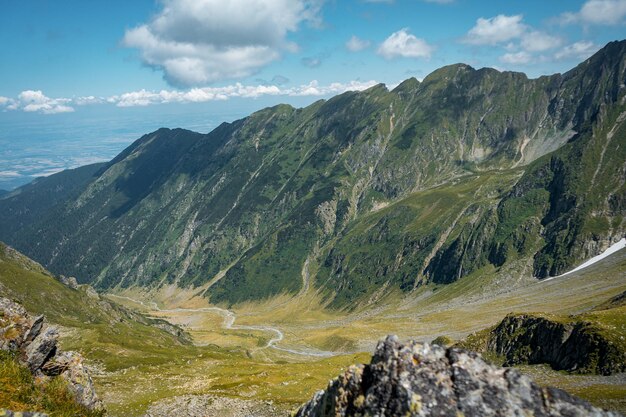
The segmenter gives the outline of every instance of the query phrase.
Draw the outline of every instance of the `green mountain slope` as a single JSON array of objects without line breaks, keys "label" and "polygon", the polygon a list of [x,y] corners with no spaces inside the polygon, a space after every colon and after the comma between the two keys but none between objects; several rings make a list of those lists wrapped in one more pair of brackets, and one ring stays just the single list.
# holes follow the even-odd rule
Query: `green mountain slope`
[{"label": "green mountain slope", "polygon": [[163,321],[148,318],[121,307],[102,298],[88,287],[71,288],[61,283],[40,265],[11,248],[0,243],[0,295],[15,300],[24,306],[32,314],[43,314],[49,322],[59,325],[66,329],[60,344],[64,350],[78,350],[91,360],[98,361],[111,370],[139,364],[168,363],[172,361],[171,353],[173,349],[178,349],[182,355],[190,350],[195,352],[188,339],[179,329]]},{"label": "green mountain slope", "polygon": [[[143,137],[108,164],[74,181],[71,191],[49,200],[57,175],[0,198],[0,237],[59,274],[71,275],[102,288],[172,284],[199,287],[214,302],[234,303],[320,287],[335,306],[342,307],[393,289],[409,291],[425,282],[451,283],[489,264],[498,266],[531,259],[533,273],[540,277],[559,274],[624,236],[625,191],[624,184],[626,42],[613,42],[569,72],[530,80],[524,74],[474,68],[461,64],[440,68],[420,82],[411,78],[389,92],[382,84],[362,92],[349,92],[299,110],[286,105],[265,109],[203,135],[180,129],[161,129]],[[35,200],[26,197],[30,186]]]}]

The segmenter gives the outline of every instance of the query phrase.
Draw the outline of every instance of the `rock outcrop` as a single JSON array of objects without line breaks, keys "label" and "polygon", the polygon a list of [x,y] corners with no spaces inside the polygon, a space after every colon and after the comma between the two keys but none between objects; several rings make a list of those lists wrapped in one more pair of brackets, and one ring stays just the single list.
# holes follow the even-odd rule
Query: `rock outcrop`
[{"label": "rock outcrop", "polygon": [[439,346],[412,342],[400,343],[395,336],[390,336],[378,344],[370,365],[352,366],[338,378],[330,382],[326,390],[319,392],[296,412],[295,417],[366,416],[448,416],[452,417],[523,416],[569,416],[620,416],[616,413],[604,411],[593,406],[560,390],[552,388],[542,388],[516,370],[497,367],[487,364],[478,354],[455,348],[446,349]]},{"label": "rock outcrop", "polygon": [[511,366],[525,363],[530,364],[547,363],[554,369],[580,373],[593,373],[608,375],[626,371],[626,353],[604,336],[597,324],[580,319],[560,320],[543,315],[523,314],[510,314],[499,324],[490,333],[487,349],[505,358],[504,366]]},{"label": "rock outcrop", "polygon": [[96,410],[102,409],[102,404],[97,395],[89,372],[85,366],[83,357],[77,352],[58,352],[58,341],[59,333],[57,328],[46,323],[45,316],[31,317],[22,306],[4,297],[0,297],[0,349],[14,353],[20,362],[29,369],[36,376],[42,378],[60,377],[67,381],[68,388],[75,396],[77,402],[89,409]]}]

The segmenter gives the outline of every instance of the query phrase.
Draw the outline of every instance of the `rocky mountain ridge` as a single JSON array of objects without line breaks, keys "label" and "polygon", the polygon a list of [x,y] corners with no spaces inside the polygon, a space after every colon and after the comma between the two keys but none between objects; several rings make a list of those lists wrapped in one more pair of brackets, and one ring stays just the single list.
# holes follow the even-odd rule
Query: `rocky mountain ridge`
[{"label": "rocky mountain ridge", "polygon": [[530,274],[540,277],[557,275],[622,238],[625,232],[626,124],[626,41],[611,43],[571,71],[532,80],[521,74],[456,64],[439,69],[420,82],[411,78],[389,92],[382,84],[362,92],[349,92],[299,110],[285,104],[260,111],[242,120],[223,124],[206,135],[178,129],[162,129],[142,137],[109,163],[80,168],[43,179],[0,198],[0,237],[58,274],[70,275],[101,288],[174,284],[183,287],[194,287],[213,302],[230,304],[315,288],[326,294],[332,307],[342,308],[377,299],[381,292],[408,291],[426,283],[451,283],[486,268],[500,268],[518,262]]},{"label": "rocky mountain ridge", "polygon": [[624,303],[626,291],[614,297],[602,304],[584,313],[568,316],[541,313],[509,314],[497,325],[470,335],[464,340],[455,344],[449,340],[447,344],[480,352],[495,357],[494,361],[505,366],[514,366],[526,364],[547,364],[556,370],[579,374],[589,373],[603,375],[610,375],[626,372],[626,307]]},{"label": "rocky mountain ridge", "polygon": [[605,337],[596,329],[592,323],[581,321],[561,322],[538,316],[526,315],[509,315],[493,331],[493,337],[489,343],[488,349],[506,358],[505,366],[512,366],[524,363],[547,363],[557,370],[564,370],[578,372],[591,372],[607,375],[626,371],[626,353]]}]

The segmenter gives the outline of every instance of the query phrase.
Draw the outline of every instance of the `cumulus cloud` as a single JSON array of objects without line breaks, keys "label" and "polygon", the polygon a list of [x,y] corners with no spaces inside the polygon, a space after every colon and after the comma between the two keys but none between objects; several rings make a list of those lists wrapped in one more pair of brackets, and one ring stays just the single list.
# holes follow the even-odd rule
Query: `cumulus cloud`
[{"label": "cumulus cloud", "polygon": [[348,50],[352,52],[357,52],[365,49],[369,47],[371,43],[369,42],[371,41],[361,39],[354,35],[346,42],[345,46]]},{"label": "cumulus cloud", "polygon": [[281,93],[279,87],[262,85],[256,86],[245,86],[238,83],[230,86],[213,88],[194,88],[187,91],[163,90],[156,92],[147,91],[143,89],[138,91],[126,93],[119,96],[112,97],[112,101],[119,107],[145,106],[160,103],[193,103],[222,100],[226,100],[231,97],[236,97],[255,98],[264,95],[277,95]]},{"label": "cumulus cloud", "polygon": [[531,26],[524,23],[522,15],[500,15],[490,18],[479,18],[461,41],[467,44],[482,46],[501,46],[508,52],[499,57],[500,62],[511,65],[526,65],[538,61],[545,61],[545,56],[535,54],[556,49],[562,45],[563,41],[560,37],[551,35],[545,32],[535,29]]},{"label": "cumulus cloud", "polygon": [[[184,91],[176,90],[169,90],[151,91],[143,89],[112,96],[106,98],[92,96],[73,98],[58,98],[54,99],[47,97],[40,91],[34,91],[30,90],[20,93],[16,99],[4,97],[0,102],[8,110],[21,110],[27,112],[38,112],[48,114],[67,112],[75,110],[69,105],[79,105],[108,103],[121,107],[147,106],[156,104],[177,103],[199,103],[213,101],[227,100],[233,98],[257,98],[263,96],[326,96],[338,94],[348,91],[360,91],[378,84],[375,80],[365,81],[356,80],[345,83],[338,82],[325,85],[320,85],[318,81],[314,80],[309,83],[293,87],[279,87],[280,83],[276,82],[272,85],[263,84],[255,85],[245,85],[238,83],[221,87],[214,87],[192,88]],[[290,82],[285,77],[276,76],[277,81]]]},{"label": "cumulus cloud", "polygon": [[430,58],[434,48],[423,39],[417,37],[409,33],[408,29],[405,28],[390,35],[378,48],[377,53],[387,59],[392,59],[396,57],[417,58]]},{"label": "cumulus cloud", "polygon": [[17,178],[22,176],[19,172],[12,170],[8,170],[4,171],[0,171],[0,179],[8,179]]},{"label": "cumulus cloud", "polygon": [[599,47],[590,41],[580,41],[566,46],[555,54],[554,58],[558,60],[567,60],[569,59],[582,60],[586,59],[598,51]]},{"label": "cumulus cloud", "polygon": [[507,53],[500,57],[500,61],[504,63],[516,65],[522,65],[530,63],[532,59],[532,57],[528,52],[524,51],[520,51],[515,53]]},{"label": "cumulus cloud", "polygon": [[351,81],[347,83],[332,83],[326,86],[321,86],[315,79],[308,84],[289,89],[283,91],[283,94],[294,96],[323,96],[339,94],[349,91],[361,91],[369,88],[379,83],[373,80],[363,82],[361,81]]},{"label": "cumulus cloud", "polygon": [[561,38],[554,36],[549,35],[543,32],[537,31],[531,31],[524,34],[521,39],[521,47],[527,51],[534,52],[540,52],[552,49],[561,46],[562,42]]},{"label": "cumulus cloud", "polygon": [[488,19],[482,18],[477,19],[475,26],[471,28],[463,40],[466,43],[476,45],[494,45],[516,39],[521,37],[526,30],[526,25],[522,23],[523,15],[517,15],[509,16],[503,15],[499,15]]},{"label": "cumulus cloud", "polygon": [[71,101],[70,99],[60,98],[55,99],[45,96],[41,90],[27,90],[20,93],[16,99],[12,99],[4,97],[0,97],[0,105],[4,106],[7,110],[21,110],[27,112],[36,112],[46,114],[52,114],[72,112],[75,110],[67,104]]},{"label": "cumulus cloud", "polygon": [[376,85],[377,81],[352,81],[348,83],[333,83],[322,87],[317,81],[313,79],[310,83],[290,88],[281,88],[275,85],[268,85],[246,86],[239,83],[223,87],[213,87],[195,88],[185,91],[162,90],[157,92],[141,90],[111,97],[109,101],[120,107],[149,106],[148,105],[171,103],[193,103],[224,100],[231,98],[257,98],[263,96],[274,95],[297,96],[322,96],[342,93],[348,91],[360,91]]},{"label": "cumulus cloud", "polygon": [[323,0],[232,0],[225,2],[218,0],[162,0],[163,8],[150,22],[126,31],[123,41],[124,46],[139,49],[142,61],[147,65],[162,70],[165,78],[170,84],[178,86],[195,86],[204,85],[220,80],[244,77],[250,75],[279,57],[284,50],[293,50],[298,47],[287,40],[288,33],[297,31],[302,22],[319,23],[319,10]]},{"label": "cumulus cloud", "polygon": [[105,103],[106,99],[101,97],[89,96],[86,96],[82,97],[78,97],[72,100],[73,104],[79,105],[80,106],[85,105],[98,104]]},{"label": "cumulus cloud", "polygon": [[566,24],[576,23],[602,25],[600,24],[613,25],[621,23],[626,19],[626,0],[587,0],[578,12],[567,12],[562,14],[558,19],[561,23]]}]

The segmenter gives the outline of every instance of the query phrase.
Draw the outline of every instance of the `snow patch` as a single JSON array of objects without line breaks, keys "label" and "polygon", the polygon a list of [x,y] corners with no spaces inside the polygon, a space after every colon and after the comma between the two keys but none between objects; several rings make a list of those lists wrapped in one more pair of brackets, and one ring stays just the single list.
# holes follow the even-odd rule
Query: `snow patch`
[{"label": "snow patch", "polygon": [[562,277],[585,268],[600,261],[601,260],[622,249],[626,248],[626,238],[622,238],[621,240],[611,246],[605,251],[601,254],[594,257],[590,259],[574,269],[558,276],[553,277],[543,280],[543,282],[549,281],[558,278]]}]

